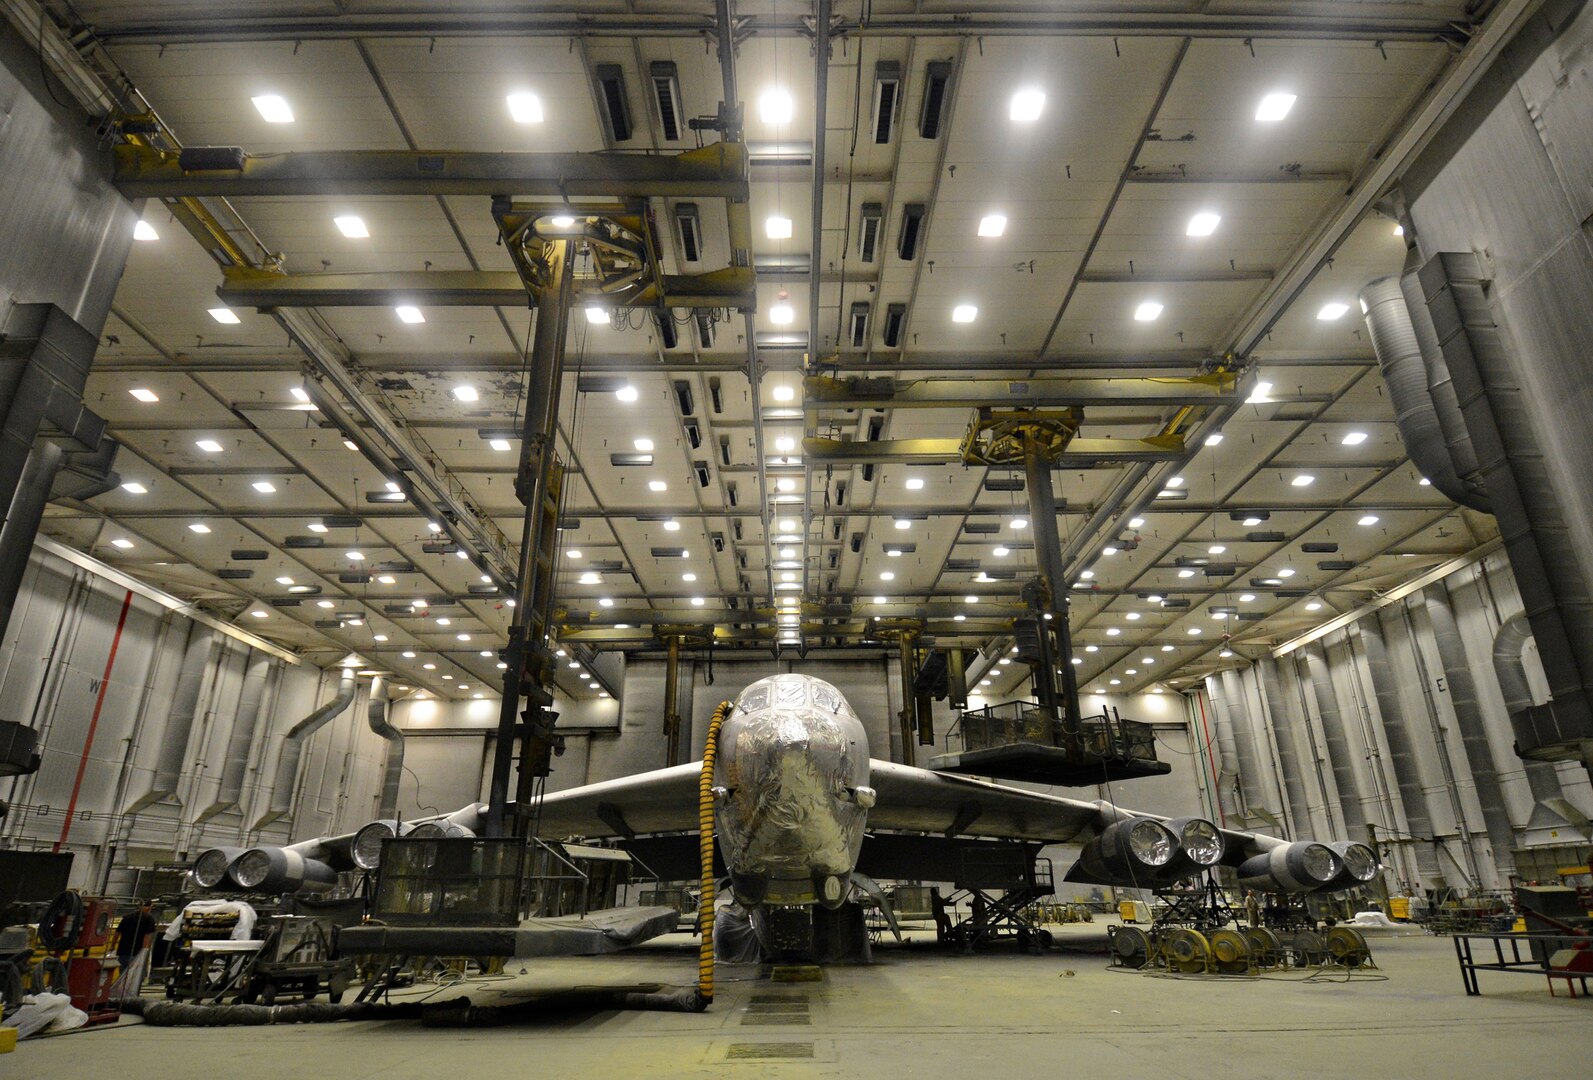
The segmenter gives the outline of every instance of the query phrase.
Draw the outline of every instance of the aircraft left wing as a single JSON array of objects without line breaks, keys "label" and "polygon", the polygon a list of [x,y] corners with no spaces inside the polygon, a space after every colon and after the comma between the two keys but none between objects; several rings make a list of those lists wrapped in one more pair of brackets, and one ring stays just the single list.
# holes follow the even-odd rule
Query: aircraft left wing
[{"label": "aircraft left wing", "polygon": [[542,799],[538,823],[539,835],[553,839],[574,836],[593,838],[696,830],[698,826],[698,787],[703,763],[695,762],[547,794]]}]

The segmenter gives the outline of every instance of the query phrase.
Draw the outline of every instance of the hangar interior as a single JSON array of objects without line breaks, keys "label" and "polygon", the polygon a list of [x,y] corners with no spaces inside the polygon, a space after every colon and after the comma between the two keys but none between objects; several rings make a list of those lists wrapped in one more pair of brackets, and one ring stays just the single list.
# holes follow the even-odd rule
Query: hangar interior
[{"label": "hangar interior", "polygon": [[[1573,1004],[1530,980],[1477,981],[1467,942],[1567,990],[1585,973],[1593,886],[1593,495],[1586,476],[1593,383],[1593,16],[1581,0],[1058,0],[596,0],[584,4],[338,0],[205,5],[169,0],[0,0],[0,906],[8,1015],[49,953],[94,1039],[26,1038],[27,1076],[65,1076],[135,1060],[180,1076],[273,1069],[284,1050],[332,1070],[421,1076],[457,1051],[410,1021],[449,1025],[474,1050],[525,1037],[551,1065],[712,1076],[743,1062],[814,1076],[901,1066],[900,1047],[926,1047],[914,1074],[1054,1070],[1058,1045],[1097,1068],[1277,1075],[1276,1033],[1328,1075],[1392,1071],[1392,1055],[1545,1076],[1587,1058]],[[137,1000],[250,1010],[283,994],[329,1010],[273,1032],[169,1031]],[[105,926],[147,908],[156,944],[124,952]],[[468,908],[498,872],[514,894],[503,927]],[[240,948],[190,949],[207,918]],[[477,1010],[422,1017],[423,1004],[465,995]],[[639,911],[653,929],[603,929],[609,913]],[[61,893],[75,939],[50,946]]]}]

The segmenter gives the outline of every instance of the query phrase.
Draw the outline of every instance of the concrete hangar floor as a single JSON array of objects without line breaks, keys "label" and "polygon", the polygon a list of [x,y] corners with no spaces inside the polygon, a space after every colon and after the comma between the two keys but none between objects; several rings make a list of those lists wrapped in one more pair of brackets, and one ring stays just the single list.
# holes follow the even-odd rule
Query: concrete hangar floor
[{"label": "concrete hangar floor", "polygon": [[[1054,949],[1041,956],[997,950],[965,957],[936,948],[930,935],[910,932],[906,946],[879,945],[872,965],[826,967],[822,983],[775,984],[758,965],[720,965],[715,1003],[705,1012],[559,1012],[527,1024],[485,1029],[433,1029],[408,1021],[241,1028],[151,1028],[131,1018],[79,1038],[32,1040],[6,1062],[30,1080],[76,1080],[91,1076],[161,1077],[170,1080],[278,1078],[311,1071],[339,1079],[430,1080],[480,1068],[496,1077],[579,1075],[615,1080],[667,1077],[1014,1077],[1317,1078],[1432,1077],[1573,1077],[1585,1074],[1593,1049],[1592,1000],[1551,997],[1538,979],[1482,974],[1482,997],[1464,996],[1450,939],[1412,929],[1371,938],[1377,971],[1351,978],[1284,971],[1254,978],[1150,975],[1109,969],[1104,953]],[[509,977],[446,987],[418,985],[410,996],[467,994],[481,1005],[577,986],[686,985],[694,976],[695,939],[675,934],[623,954],[602,958],[545,960],[509,968]],[[1054,928],[1063,947],[1101,948],[1104,924]]]}]

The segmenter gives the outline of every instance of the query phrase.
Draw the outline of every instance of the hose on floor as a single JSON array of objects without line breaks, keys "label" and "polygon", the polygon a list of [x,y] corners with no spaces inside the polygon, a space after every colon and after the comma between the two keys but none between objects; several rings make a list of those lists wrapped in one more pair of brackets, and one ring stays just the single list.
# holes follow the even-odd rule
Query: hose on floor
[{"label": "hose on floor", "polygon": [[724,701],[716,709],[708,727],[699,782],[699,843],[701,890],[698,911],[700,942],[697,995],[704,1007],[714,999],[714,915],[715,887],[714,864],[714,800],[712,788],[718,749],[718,737],[721,726],[733,708],[732,702]]}]

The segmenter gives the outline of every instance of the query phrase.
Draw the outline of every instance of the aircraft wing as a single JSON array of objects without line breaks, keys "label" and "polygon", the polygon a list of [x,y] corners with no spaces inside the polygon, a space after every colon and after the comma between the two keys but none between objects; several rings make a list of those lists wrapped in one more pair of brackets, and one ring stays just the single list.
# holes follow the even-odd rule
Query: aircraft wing
[{"label": "aircraft wing", "polygon": [[[1101,804],[1067,799],[967,777],[942,774],[875,759],[871,762],[870,781],[878,795],[868,818],[870,830],[894,830],[1058,842],[1087,838],[1112,818],[1103,816]],[[697,830],[700,761],[549,794],[542,801],[538,833],[548,839],[567,836],[606,837]]]},{"label": "aircraft wing", "polygon": [[1103,815],[1102,804],[1069,799],[996,783],[873,759],[869,779],[877,794],[877,801],[867,817],[870,830],[896,830],[968,836],[1058,842],[1087,839],[1113,818]]},{"label": "aircraft wing", "polygon": [[577,836],[593,838],[694,830],[698,827],[698,791],[702,765],[700,761],[546,794],[542,799],[537,833],[547,839]]}]

